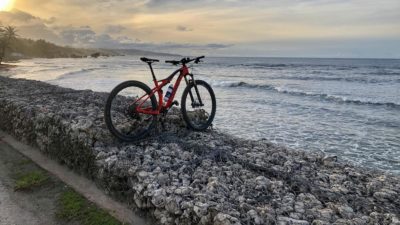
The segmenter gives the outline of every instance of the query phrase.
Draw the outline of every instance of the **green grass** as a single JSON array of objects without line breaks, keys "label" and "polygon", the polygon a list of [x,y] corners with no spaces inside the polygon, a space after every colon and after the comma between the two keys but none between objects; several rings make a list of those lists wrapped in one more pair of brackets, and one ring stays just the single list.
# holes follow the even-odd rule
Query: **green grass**
[{"label": "green grass", "polygon": [[23,174],[20,175],[15,182],[14,190],[26,190],[43,185],[48,179],[48,176],[38,171],[32,171],[34,172],[30,172]]},{"label": "green grass", "polygon": [[96,207],[94,204],[89,202],[84,198],[80,195],[74,191],[69,189],[62,194],[59,200],[59,208],[57,214],[59,218],[69,221],[77,221],[83,225],[122,225],[122,223],[117,220],[105,211]]}]

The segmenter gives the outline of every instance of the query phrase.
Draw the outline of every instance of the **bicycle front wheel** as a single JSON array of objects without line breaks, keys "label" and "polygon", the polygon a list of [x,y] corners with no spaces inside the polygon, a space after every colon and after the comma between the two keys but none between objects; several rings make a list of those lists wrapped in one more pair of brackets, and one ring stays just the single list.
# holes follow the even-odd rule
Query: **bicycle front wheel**
[{"label": "bicycle front wheel", "polygon": [[182,95],[181,105],[181,109],[183,118],[188,126],[190,128],[197,131],[203,131],[207,129],[211,125],[216,113],[216,101],[214,92],[210,85],[206,82],[201,80],[195,80],[196,85],[192,82],[186,87]]},{"label": "bicycle front wheel", "polygon": [[156,115],[146,114],[142,110],[148,111],[157,109],[157,101],[153,94],[150,98],[151,89],[145,84],[138,81],[127,81],[120,84],[112,90],[107,100],[104,115],[106,124],[111,133],[118,138],[124,141],[136,141],[145,136],[154,126],[156,122]]}]

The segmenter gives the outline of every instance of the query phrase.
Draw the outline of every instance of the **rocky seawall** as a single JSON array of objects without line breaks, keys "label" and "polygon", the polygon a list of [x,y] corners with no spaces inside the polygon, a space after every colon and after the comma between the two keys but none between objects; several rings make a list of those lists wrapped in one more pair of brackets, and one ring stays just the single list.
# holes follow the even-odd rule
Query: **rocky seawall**
[{"label": "rocky seawall", "polygon": [[336,157],[327,157],[321,153],[293,150],[274,145],[266,141],[253,141],[238,139],[214,130],[200,133],[187,130],[177,109],[173,110],[163,119],[150,137],[133,144],[122,143],[112,137],[105,126],[103,116],[104,105],[107,94],[89,91],[78,91],[59,87],[36,81],[0,77],[0,128],[27,143],[35,146],[48,155],[78,172],[91,178],[108,193],[118,199],[130,203],[133,208],[143,210],[155,217],[160,224],[213,224],[217,225],[246,224],[400,224],[400,177],[369,170],[337,161]]}]

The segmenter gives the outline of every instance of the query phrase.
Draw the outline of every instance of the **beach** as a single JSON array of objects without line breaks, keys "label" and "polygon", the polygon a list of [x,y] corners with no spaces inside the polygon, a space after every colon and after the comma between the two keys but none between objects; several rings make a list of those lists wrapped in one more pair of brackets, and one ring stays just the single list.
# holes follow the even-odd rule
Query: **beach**
[{"label": "beach", "polygon": [[90,178],[99,186],[116,199],[131,204],[134,209],[144,210],[161,224],[355,224],[399,224],[400,206],[400,177],[340,160],[335,155],[327,155],[320,151],[307,151],[287,148],[273,143],[267,140],[252,140],[236,137],[217,130],[210,130],[206,132],[193,132],[186,129],[178,109],[174,109],[149,137],[135,144],[122,143],[112,137],[105,126],[103,119],[104,104],[108,94],[104,92],[94,92],[90,90],[75,90],[52,85],[38,81],[0,77],[0,128],[18,139],[38,148],[44,153],[76,171]]}]

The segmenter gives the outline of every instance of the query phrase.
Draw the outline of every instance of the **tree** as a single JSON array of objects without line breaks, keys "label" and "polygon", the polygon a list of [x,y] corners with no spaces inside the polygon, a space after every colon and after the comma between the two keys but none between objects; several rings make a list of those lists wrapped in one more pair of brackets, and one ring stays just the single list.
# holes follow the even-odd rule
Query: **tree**
[{"label": "tree", "polygon": [[0,64],[1,64],[5,56],[6,52],[7,49],[10,45],[18,36],[16,28],[12,26],[7,26],[5,27],[0,27]]}]

